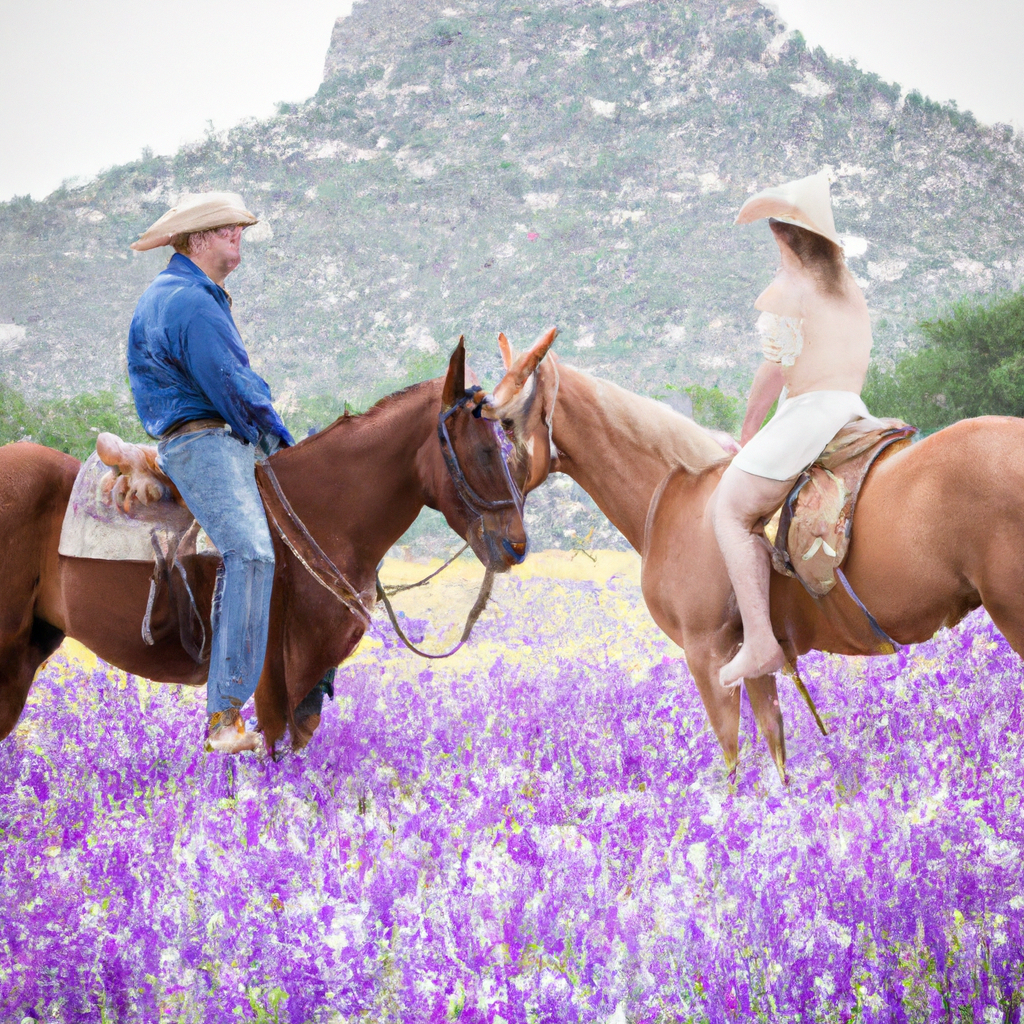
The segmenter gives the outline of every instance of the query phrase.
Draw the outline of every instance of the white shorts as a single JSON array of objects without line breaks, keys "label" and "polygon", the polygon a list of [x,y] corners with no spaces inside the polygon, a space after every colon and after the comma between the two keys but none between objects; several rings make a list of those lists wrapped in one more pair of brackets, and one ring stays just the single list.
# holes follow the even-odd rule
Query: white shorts
[{"label": "white shorts", "polygon": [[795,478],[815,461],[839,430],[852,421],[863,418],[873,420],[859,394],[846,391],[814,391],[781,401],[773,418],[740,450],[731,465],[755,476],[781,481]]}]

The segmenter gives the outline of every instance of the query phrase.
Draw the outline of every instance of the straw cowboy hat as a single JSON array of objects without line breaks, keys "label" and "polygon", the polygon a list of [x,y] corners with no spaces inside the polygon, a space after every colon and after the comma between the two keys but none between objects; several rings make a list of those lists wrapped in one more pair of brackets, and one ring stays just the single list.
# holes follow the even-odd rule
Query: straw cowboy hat
[{"label": "straw cowboy hat", "polygon": [[247,210],[240,194],[229,192],[207,192],[182,195],[177,204],[162,216],[130,246],[133,250],[144,251],[170,244],[174,236],[234,225],[251,226],[259,220]]},{"label": "straw cowboy hat", "polygon": [[766,189],[748,199],[741,208],[735,220],[735,224],[747,224],[763,218],[771,218],[800,227],[822,236],[838,246],[842,245],[835,228],[829,192],[829,171],[823,170],[816,174]]}]

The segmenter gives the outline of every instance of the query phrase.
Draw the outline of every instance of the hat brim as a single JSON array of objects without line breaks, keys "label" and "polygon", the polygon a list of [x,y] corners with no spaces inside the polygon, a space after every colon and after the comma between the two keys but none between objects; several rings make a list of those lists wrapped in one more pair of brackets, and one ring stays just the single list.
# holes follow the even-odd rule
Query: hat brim
[{"label": "hat brim", "polygon": [[802,211],[776,197],[770,196],[756,196],[744,203],[733,224],[748,224],[763,219],[772,219],[796,226],[825,238],[837,246],[843,246],[839,237],[834,231],[814,225],[801,215]]},{"label": "hat brim", "polygon": [[746,224],[760,219],[773,218],[799,227],[825,238],[837,246],[842,246],[835,228],[830,195],[830,171],[826,168],[815,174],[767,188],[746,200],[736,217],[735,224]]},{"label": "hat brim", "polygon": [[172,209],[161,217],[129,247],[137,252],[169,245],[175,236],[231,226],[249,227],[259,222],[257,217],[243,207],[223,202],[212,203],[207,207],[194,207],[182,210]]}]

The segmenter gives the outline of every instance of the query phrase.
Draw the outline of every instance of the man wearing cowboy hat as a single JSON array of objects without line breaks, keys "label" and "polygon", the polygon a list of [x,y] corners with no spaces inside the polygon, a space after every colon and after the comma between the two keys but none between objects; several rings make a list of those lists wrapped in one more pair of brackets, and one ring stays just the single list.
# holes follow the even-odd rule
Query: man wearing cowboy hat
[{"label": "man wearing cowboy hat", "polygon": [[[735,221],[743,225],[767,217],[782,260],[774,279],[753,304],[762,314],[758,326],[765,358],[754,378],[741,435],[741,449],[726,470],[717,489],[712,513],[715,532],[737,599],[743,623],[743,643],[737,655],[720,670],[720,682],[727,686],[783,668],[785,657],[771,626],[769,607],[770,560],[766,548],[753,531],[760,521],[780,507],[801,472],[814,462],[837,432],[853,419],[872,418],[860,397],[873,344],[868,309],[863,293],[846,267],[832,214],[827,171],[765,190],[746,200]],[[759,427],[776,398],[777,412],[763,430]]]},{"label": "man wearing cowboy hat", "polygon": [[137,251],[170,245],[177,251],[140,299],[129,330],[128,363],[130,386],[143,427],[158,441],[158,461],[222,556],[211,611],[213,634],[207,692],[207,747],[232,753],[257,747],[256,735],[246,731],[238,710],[254,691],[264,663],[274,569],[273,545],[254,476],[256,454],[266,455],[294,441],[272,405],[270,388],[253,370],[231,314],[231,298],[222,285],[239,263],[242,229],[258,222],[236,193],[212,192],[184,196],[130,246]]}]

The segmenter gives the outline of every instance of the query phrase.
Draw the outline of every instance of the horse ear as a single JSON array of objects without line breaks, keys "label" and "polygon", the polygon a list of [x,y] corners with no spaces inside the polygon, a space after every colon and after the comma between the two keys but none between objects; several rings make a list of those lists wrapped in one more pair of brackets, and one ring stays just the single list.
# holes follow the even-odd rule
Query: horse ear
[{"label": "horse ear", "polygon": [[499,333],[498,340],[499,347],[501,354],[504,368],[507,372],[511,368],[513,360],[513,351],[510,343],[504,333]]},{"label": "horse ear", "polygon": [[536,369],[547,353],[558,333],[557,328],[552,328],[525,353],[516,360],[494,390],[492,402],[495,406],[500,407],[512,400]]},{"label": "horse ear", "polygon": [[464,336],[460,336],[459,341],[450,358],[442,393],[442,405],[445,410],[450,409],[465,394],[465,351]]}]

